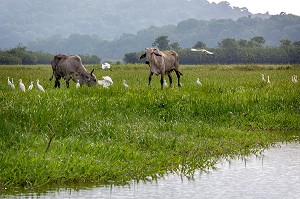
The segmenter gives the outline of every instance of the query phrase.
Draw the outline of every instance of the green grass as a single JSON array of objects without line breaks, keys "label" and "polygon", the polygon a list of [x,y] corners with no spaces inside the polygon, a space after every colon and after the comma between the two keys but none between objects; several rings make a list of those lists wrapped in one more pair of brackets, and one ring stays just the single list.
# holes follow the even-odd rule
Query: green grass
[{"label": "green grass", "polygon": [[[54,89],[54,82],[49,81],[52,72],[50,66],[0,66],[0,189],[20,187],[34,188],[57,183],[72,183],[89,182],[107,184],[123,184],[133,180],[145,180],[154,179],[170,172],[180,173],[191,177],[196,169],[206,169],[214,166],[218,159],[246,155],[259,152],[277,142],[299,140],[300,124],[300,84],[293,84],[290,77],[295,74],[300,75],[300,66],[283,65],[267,66],[263,65],[197,66],[181,66],[183,88],[177,88],[175,79],[173,88],[160,89],[159,78],[154,75],[151,88],[148,88],[148,67],[144,65],[121,65],[112,67],[112,71],[102,71],[98,65],[94,73],[99,78],[108,74],[114,81],[114,85],[107,89],[100,87],[83,87],[75,90],[75,83],[71,82],[69,90],[65,86],[64,81],[61,81],[61,89]],[[45,93],[39,92],[35,84],[32,92],[20,92],[17,82],[21,77],[27,88],[31,81],[38,79],[45,89]],[[7,77],[13,77],[17,88],[13,90],[7,86]],[[271,76],[271,84],[261,83],[261,73]],[[130,88],[126,91],[121,83],[125,78]],[[202,83],[201,88],[195,84],[197,76]],[[88,66],[89,71],[96,66]]]}]

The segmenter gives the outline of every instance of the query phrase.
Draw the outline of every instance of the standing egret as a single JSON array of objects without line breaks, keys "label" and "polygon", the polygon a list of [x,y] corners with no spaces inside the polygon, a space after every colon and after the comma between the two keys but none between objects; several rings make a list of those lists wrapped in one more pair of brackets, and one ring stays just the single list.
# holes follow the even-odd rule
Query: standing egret
[{"label": "standing egret", "polygon": [[297,76],[298,75],[293,75],[292,78],[292,82],[294,83],[298,83]]},{"label": "standing egret", "polygon": [[167,81],[164,79],[163,87],[164,85],[164,87],[168,87]]},{"label": "standing egret", "polygon": [[77,81],[76,86],[77,89],[80,88],[80,84],[78,79]]},{"label": "standing egret", "polygon": [[271,77],[267,76],[267,83],[270,83],[270,78]]},{"label": "standing egret", "polygon": [[19,86],[22,91],[25,92],[26,88],[25,90],[25,86],[22,82],[22,79],[19,79]]},{"label": "standing egret", "polygon": [[266,82],[265,77],[264,79],[264,74],[261,74],[262,78],[262,81],[265,82]]},{"label": "standing egret", "polygon": [[126,84],[126,80],[123,80],[123,84],[125,89],[128,89],[129,87],[127,83]]},{"label": "standing egret", "polygon": [[29,87],[28,86],[28,91],[31,91],[33,87],[33,83],[35,82],[31,81],[31,83]]},{"label": "standing egret", "polygon": [[[13,84],[14,83],[9,80],[9,76],[8,78],[8,85],[12,87],[12,89],[15,89],[15,85]],[[13,79],[11,80],[13,81]]]},{"label": "standing egret", "polygon": [[106,88],[111,85],[113,84],[113,83],[112,79],[108,76],[103,76],[103,80],[98,80],[98,84],[104,86],[102,87]]},{"label": "standing egret", "polygon": [[107,81],[111,84],[113,84],[112,78],[108,76],[103,76],[103,79]]},{"label": "standing egret", "polygon": [[197,85],[201,86],[202,84],[199,79],[198,77],[196,81]]},{"label": "standing egret", "polygon": [[39,84],[39,80],[37,78],[36,83],[37,81],[37,86],[40,91],[45,92],[44,88]]},{"label": "standing egret", "polygon": [[[8,81],[7,81],[9,86],[11,86],[11,82],[8,76]],[[293,77],[293,76],[292,75],[292,77]]]},{"label": "standing egret", "polygon": [[103,70],[107,69],[111,69],[110,68],[111,65],[108,63],[104,63],[103,65],[102,63],[102,68]]}]

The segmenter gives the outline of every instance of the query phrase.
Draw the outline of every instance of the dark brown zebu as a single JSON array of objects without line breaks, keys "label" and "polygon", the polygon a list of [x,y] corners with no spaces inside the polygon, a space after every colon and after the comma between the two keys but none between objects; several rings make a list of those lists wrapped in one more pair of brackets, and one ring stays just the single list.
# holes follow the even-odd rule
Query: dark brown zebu
[{"label": "dark brown zebu", "polygon": [[140,59],[146,58],[146,59],[145,63],[149,65],[150,69],[150,72],[148,85],[150,86],[151,81],[153,74],[159,75],[160,73],[161,77],[160,81],[161,85],[161,89],[163,89],[164,77],[166,73],[169,76],[170,86],[172,85],[172,80],[171,71],[175,71],[178,81],[178,87],[181,87],[180,78],[182,74],[179,70],[179,58],[178,54],[174,51],[173,50],[161,51],[157,48],[146,48],[146,49],[145,53],[140,56]]},{"label": "dark brown zebu", "polygon": [[69,87],[69,82],[71,79],[75,82],[77,83],[79,79],[80,86],[81,85],[85,84],[89,86],[98,84],[97,83],[97,79],[95,75],[93,74],[94,70],[94,69],[89,73],[82,63],[81,58],[78,56],[69,56],[62,54],[57,54],[51,62],[52,70],[53,68],[53,73],[52,78],[51,76],[50,81],[52,80],[53,76],[56,78],[55,83],[55,89],[56,87],[60,88],[60,79],[63,78],[65,79],[67,87]]}]

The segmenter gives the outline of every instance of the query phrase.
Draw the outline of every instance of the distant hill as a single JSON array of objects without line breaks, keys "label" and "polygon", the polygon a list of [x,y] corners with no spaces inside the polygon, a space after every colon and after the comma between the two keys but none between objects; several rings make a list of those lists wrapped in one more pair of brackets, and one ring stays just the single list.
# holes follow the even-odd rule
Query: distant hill
[{"label": "distant hill", "polygon": [[245,8],[231,7],[229,3],[224,1],[218,4],[214,3],[210,4],[207,0],[153,0],[149,1],[133,0],[111,0],[107,1],[91,0],[77,1],[79,0],[52,0],[48,1],[32,0],[0,0],[0,48],[2,49],[14,47],[20,43],[25,44],[30,41],[38,39],[44,39],[55,35],[64,38],[66,38],[73,34],[86,34],[93,35],[102,40],[112,40],[119,37],[123,34],[136,34],[139,30],[146,29],[152,26],[156,26],[175,25],[180,22],[192,18],[199,20],[222,19],[230,19],[235,20],[241,17],[259,17],[264,19],[270,17],[268,13],[264,14],[252,14]]},{"label": "distant hill", "polygon": [[205,43],[207,47],[216,48],[222,40],[228,38],[233,38],[247,40],[257,36],[264,38],[266,46],[276,46],[280,45],[280,40],[284,39],[294,41],[300,41],[300,17],[295,15],[274,15],[266,19],[247,17],[243,17],[236,20],[228,19],[217,19],[206,20],[188,19],[180,22],[176,25],[154,26],[139,31],[135,34],[123,34],[119,37],[111,41],[103,40],[99,35],[81,34],[73,34],[65,38],[61,36],[57,35],[42,39],[32,41],[28,43],[28,49],[34,51],[40,50],[52,53],[81,54],[97,55],[104,60],[121,60],[126,53],[143,51],[145,47],[151,47],[156,38],[163,36],[167,36],[171,43],[178,43],[179,47],[184,48],[191,48],[199,41]]}]

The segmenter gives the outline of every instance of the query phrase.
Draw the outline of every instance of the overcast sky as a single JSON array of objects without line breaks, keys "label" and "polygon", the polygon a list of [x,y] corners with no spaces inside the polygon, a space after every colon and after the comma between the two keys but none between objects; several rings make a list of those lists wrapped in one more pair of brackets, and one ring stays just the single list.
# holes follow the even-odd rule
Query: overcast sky
[{"label": "overcast sky", "polygon": [[300,16],[300,1],[298,0],[207,0],[210,2],[214,2],[218,3],[222,1],[226,1],[229,2],[231,6],[240,7],[247,7],[250,12],[255,14],[258,13],[266,13],[267,11],[272,15],[280,14],[281,12],[285,12],[288,14],[292,14]]}]

